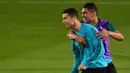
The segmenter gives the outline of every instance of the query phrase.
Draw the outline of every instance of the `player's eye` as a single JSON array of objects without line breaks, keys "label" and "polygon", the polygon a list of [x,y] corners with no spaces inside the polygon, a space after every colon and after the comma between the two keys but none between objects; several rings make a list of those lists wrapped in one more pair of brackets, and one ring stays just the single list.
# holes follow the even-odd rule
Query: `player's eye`
[{"label": "player's eye", "polygon": [[63,19],[66,19],[66,17],[63,17]]},{"label": "player's eye", "polygon": [[86,12],[82,12],[82,14],[86,14]]}]

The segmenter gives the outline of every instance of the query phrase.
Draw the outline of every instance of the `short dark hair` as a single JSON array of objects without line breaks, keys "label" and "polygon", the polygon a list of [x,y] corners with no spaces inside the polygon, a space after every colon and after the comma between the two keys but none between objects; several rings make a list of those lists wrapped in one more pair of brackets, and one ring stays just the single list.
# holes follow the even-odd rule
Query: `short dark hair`
[{"label": "short dark hair", "polygon": [[76,9],[74,8],[68,8],[64,10],[63,13],[64,15],[64,13],[68,13],[68,15],[74,17],[72,16],[76,16],[78,19],[78,13]]},{"label": "short dark hair", "polygon": [[96,5],[94,3],[90,2],[85,4],[84,4],[83,8],[87,8],[89,10],[93,10],[97,12],[97,16],[98,14],[98,9]]}]

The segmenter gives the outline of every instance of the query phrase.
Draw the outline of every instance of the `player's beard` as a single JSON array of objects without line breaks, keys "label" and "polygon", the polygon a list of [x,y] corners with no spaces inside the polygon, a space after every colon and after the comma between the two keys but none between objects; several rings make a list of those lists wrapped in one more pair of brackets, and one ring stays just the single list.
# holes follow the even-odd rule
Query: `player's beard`
[{"label": "player's beard", "polygon": [[94,17],[90,16],[92,17],[87,16],[83,16],[85,17],[82,17],[82,19],[84,22],[91,23],[92,22],[92,18]]},{"label": "player's beard", "polygon": [[90,20],[88,18],[83,16],[82,18],[83,22],[88,22]]}]

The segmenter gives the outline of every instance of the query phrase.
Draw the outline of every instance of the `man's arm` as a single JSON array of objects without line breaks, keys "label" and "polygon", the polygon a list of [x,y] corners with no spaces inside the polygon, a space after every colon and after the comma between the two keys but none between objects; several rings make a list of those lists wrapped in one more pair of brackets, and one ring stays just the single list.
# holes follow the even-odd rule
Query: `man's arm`
[{"label": "man's arm", "polygon": [[100,38],[104,38],[110,36],[115,39],[120,41],[124,40],[124,36],[120,33],[112,23],[108,22],[107,27],[106,25],[107,29],[105,29],[101,27],[100,27],[102,31],[98,33],[97,32],[97,36],[102,37]]},{"label": "man's arm", "polygon": [[109,31],[109,36],[110,36],[115,39],[119,41],[120,41],[124,40],[124,36],[117,30],[116,30],[113,32]]},{"label": "man's arm", "polygon": [[72,40],[72,48],[74,56],[74,61],[73,66],[71,72],[72,73],[78,73],[78,66],[79,66],[81,62],[80,61],[80,52],[76,46],[75,47],[74,40]]},{"label": "man's arm", "polygon": [[80,65],[79,64],[78,70],[85,70],[87,67],[87,63],[88,65],[87,60],[87,53],[88,55],[87,50],[89,48],[83,48],[83,60]]},{"label": "man's arm", "polygon": [[69,33],[67,35],[70,40],[71,40],[75,39],[80,45],[84,45],[87,46],[87,43],[84,37],[83,36],[79,36],[74,33],[73,31],[69,31]]}]

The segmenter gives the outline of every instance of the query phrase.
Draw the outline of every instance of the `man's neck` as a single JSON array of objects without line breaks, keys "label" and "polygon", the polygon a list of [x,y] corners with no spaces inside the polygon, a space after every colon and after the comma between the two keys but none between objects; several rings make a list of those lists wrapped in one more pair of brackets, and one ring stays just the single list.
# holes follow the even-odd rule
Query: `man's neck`
[{"label": "man's neck", "polygon": [[91,22],[92,25],[95,26],[98,24],[98,17],[95,17]]},{"label": "man's neck", "polygon": [[79,20],[76,20],[73,27],[70,29],[77,31],[79,31],[81,27],[81,24]]}]

